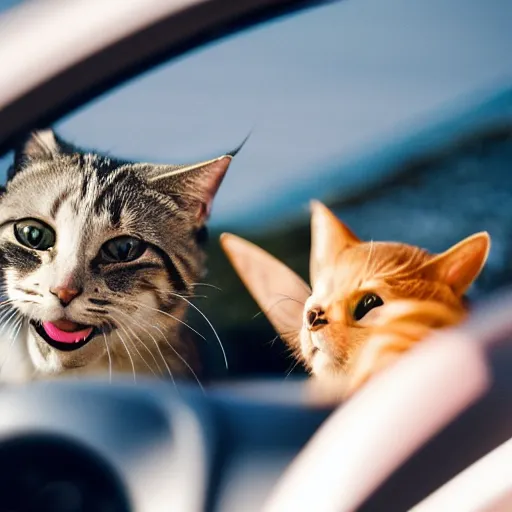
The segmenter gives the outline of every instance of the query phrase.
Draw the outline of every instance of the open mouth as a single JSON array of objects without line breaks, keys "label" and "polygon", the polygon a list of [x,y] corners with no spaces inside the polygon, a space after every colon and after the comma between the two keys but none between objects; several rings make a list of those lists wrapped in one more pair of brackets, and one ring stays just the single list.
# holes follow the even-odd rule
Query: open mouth
[{"label": "open mouth", "polygon": [[100,332],[99,328],[85,325],[66,320],[59,320],[54,322],[32,322],[37,334],[46,341],[49,345],[58,350],[65,351],[71,351],[79,349],[88,343],[94,336]]}]

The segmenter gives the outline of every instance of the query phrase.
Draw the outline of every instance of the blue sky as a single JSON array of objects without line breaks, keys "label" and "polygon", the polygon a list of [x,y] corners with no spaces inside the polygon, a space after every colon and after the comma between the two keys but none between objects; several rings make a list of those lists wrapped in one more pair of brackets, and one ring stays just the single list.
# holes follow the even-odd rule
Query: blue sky
[{"label": "blue sky", "polygon": [[438,119],[449,117],[455,108],[462,109],[486,94],[512,86],[512,1],[503,0],[347,0],[299,13],[225,39],[147,73],[71,115],[56,126],[62,135],[78,143],[125,157],[162,162],[185,162],[212,156],[236,146],[252,128],[252,134],[243,151],[237,156],[219,194],[214,209],[213,223],[227,223],[281,201],[300,179],[322,180],[325,161],[344,162]]}]

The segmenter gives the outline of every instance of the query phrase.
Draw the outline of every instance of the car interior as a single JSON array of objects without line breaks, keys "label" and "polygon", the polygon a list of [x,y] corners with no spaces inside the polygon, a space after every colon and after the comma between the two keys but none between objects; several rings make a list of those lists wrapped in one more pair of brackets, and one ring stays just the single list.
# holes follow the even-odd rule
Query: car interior
[{"label": "car interior", "polygon": [[[205,368],[203,386],[128,374],[102,378],[62,378],[0,385],[0,511],[104,512],[211,511],[433,512],[444,511],[499,512],[512,510],[512,343],[512,244],[512,176],[512,68],[510,58],[512,8],[506,0],[393,1],[217,0],[136,0],[130,4],[111,0],[27,0],[7,3],[0,12],[0,180],[4,186],[17,143],[29,131],[50,126],[78,145],[133,160],[165,163],[201,161],[240,146],[216,198],[209,224],[208,273],[188,318],[205,339],[199,347]],[[307,280],[310,242],[309,203],[313,199],[321,200],[366,239],[399,240],[438,252],[477,230],[489,230],[493,244],[486,266],[469,295],[471,314],[461,325],[431,336],[343,403],[319,403],[307,394],[307,371],[293,361],[285,345],[244,286],[218,243],[222,232],[236,233],[270,252]]]}]

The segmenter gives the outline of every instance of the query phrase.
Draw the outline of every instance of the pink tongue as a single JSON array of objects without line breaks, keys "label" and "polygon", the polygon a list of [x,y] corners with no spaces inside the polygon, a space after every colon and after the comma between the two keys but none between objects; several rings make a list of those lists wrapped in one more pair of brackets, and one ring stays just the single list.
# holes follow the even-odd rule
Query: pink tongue
[{"label": "pink tongue", "polygon": [[59,329],[56,325],[51,322],[43,322],[43,327],[47,335],[54,340],[58,342],[67,343],[76,343],[86,338],[90,335],[92,331],[92,327],[88,327],[88,328],[77,331],[69,332]]}]

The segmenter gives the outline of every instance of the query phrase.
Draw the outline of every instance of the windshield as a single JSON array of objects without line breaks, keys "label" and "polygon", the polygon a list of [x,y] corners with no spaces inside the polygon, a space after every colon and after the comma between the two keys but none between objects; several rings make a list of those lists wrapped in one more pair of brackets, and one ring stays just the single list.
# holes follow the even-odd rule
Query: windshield
[{"label": "windshield", "polygon": [[[184,163],[207,159],[237,147],[248,134],[248,140],[234,161],[215,200],[211,221],[208,283],[215,285],[198,304],[216,328],[228,352],[230,375],[282,374],[293,367],[279,339],[256,306],[229,265],[218,244],[218,234],[227,230],[248,238],[273,253],[307,279],[309,252],[309,199],[316,198],[327,202],[362,238],[410,242],[434,251],[443,250],[463,237],[480,230],[490,231],[494,246],[485,272],[474,293],[489,291],[512,280],[511,218],[506,205],[512,203],[512,178],[509,171],[512,160],[512,62],[510,58],[512,6],[507,0],[392,1],[350,0],[305,10],[229,37],[163,65],[127,83],[61,120],[55,127],[59,134],[80,146],[89,147],[128,159],[166,163]],[[222,356],[212,342],[206,349],[222,375]],[[10,163],[10,155],[2,160],[2,177]]]}]

